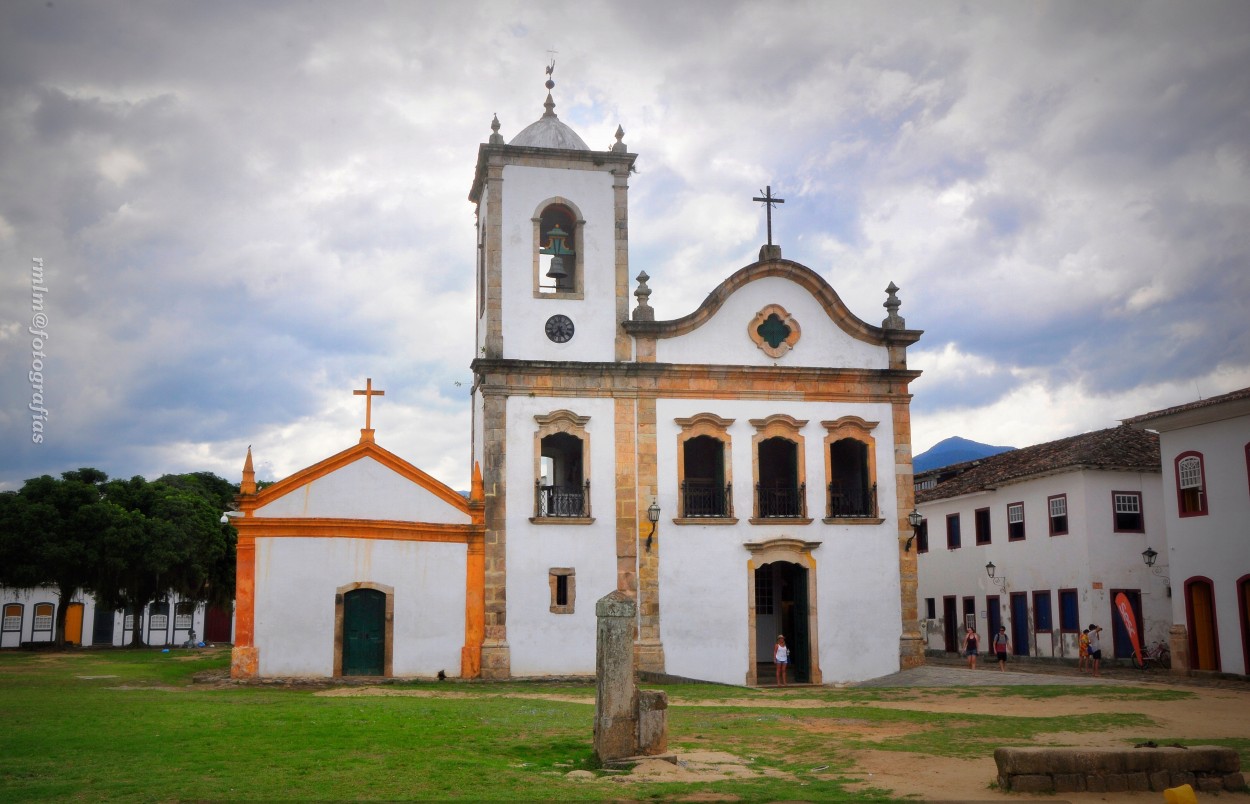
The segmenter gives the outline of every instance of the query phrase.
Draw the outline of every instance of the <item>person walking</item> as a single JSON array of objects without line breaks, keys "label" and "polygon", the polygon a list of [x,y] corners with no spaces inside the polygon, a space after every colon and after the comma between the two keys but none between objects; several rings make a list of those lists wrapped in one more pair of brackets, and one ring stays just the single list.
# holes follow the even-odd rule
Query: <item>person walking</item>
[{"label": "person walking", "polygon": [[965,656],[967,657],[969,668],[975,671],[978,652],[978,647],[979,637],[974,627],[968,627],[963,644]]},{"label": "person walking", "polygon": [[788,663],[789,652],[785,642],[785,637],[779,634],[774,650],[774,659],[776,671],[776,682],[778,686],[787,686],[786,671]]},{"label": "person walking", "polygon": [[994,636],[993,641],[994,649],[999,666],[1000,672],[1005,670],[1005,665],[1007,658],[1007,654],[1010,648],[1010,643],[1005,626],[1000,626],[999,633]]},{"label": "person walking", "polygon": [[1100,676],[1101,644],[1100,639],[1100,634],[1103,629],[1095,624],[1090,624],[1088,631],[1088,652],[1093,676],[1097,677]]},{"label": "person walking", "polygon": [[1079,657],[1078,668],[1080,672],[1085,672],[1089,663],[1089,628],[1082,631],[1078,638],[1078,655]]}]

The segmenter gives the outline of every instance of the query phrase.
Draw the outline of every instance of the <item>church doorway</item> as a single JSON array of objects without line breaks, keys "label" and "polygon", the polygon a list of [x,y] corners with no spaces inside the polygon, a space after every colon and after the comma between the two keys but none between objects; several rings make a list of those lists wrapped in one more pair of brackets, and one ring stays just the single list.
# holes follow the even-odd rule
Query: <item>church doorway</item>
[{"label": "church doorway", "polygon": [[[751,660],[748,684],[773,684],[776,676],[773,654],[778,635],[784,636],[789,652],[788,681],[792,683],[822,683],[817,650],[814,575],[809,555],[783,555],[753,568],[751,574],[752,601],[749,632]],[[779,540],[788,544],[804,545],[804,543]]]},{"label": "church doorway", "polygon": [[385,594],[374,589],[360,589],[344,594],[344,632],[342,669],[343,675],[384,675],[385,635]]}]

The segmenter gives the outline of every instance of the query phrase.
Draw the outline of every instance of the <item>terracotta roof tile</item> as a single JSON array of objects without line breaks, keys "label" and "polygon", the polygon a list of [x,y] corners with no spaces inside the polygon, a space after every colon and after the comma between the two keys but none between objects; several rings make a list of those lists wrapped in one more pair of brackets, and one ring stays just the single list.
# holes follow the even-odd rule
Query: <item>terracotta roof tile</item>
[{"label": "terracotta roof tile", "polygon": [[1245,388],[1206,399],[1192,402],[1128,418],[1123,420],[1123,424],[1136,424],[1144,421],[1198,409],[1237,400],[1250,398],[1250,388]]},{"label": "terracotta roof tile", "polygon": [[914,477],[918,486],[931,479],[937,481],[935,486],[916,491],[918,504],[994,488],[1010,482],[1018,482],[1032,477],[1083,469],[1161,472],[1159,442],[1157,434],[1122,425],[1010,451],[987,457],[919,473]]}]

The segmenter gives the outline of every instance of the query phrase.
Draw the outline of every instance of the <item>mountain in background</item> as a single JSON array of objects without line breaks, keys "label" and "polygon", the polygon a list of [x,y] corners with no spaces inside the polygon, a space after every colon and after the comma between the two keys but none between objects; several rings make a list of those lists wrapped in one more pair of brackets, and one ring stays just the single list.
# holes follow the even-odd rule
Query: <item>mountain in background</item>
[{"label": "mountain in background", "polygon": [[986,457],[1015,449],[1009,446],[991,446],[959,437],[951,437],[941,441],[928,450],[913,459],[914,472],[917,473],[954,464]]}]

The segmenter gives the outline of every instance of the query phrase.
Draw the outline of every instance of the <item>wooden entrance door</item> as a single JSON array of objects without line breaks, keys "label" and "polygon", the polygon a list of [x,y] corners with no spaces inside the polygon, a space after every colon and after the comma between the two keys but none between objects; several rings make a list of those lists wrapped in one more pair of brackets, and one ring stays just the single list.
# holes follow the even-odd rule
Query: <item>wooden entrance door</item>
[{"label": "wooden entrance door", "polygon": [[957,638],[957,628],[958,622],[957,601],[955,596],[943,596],[943,618],[944,650],[949,653],[958,651]]},{"label": "wooden entrance door", "polygon": [[205,615],[204,634],[203,639],[208,642],[218,643],[231,642],[232,638],[231,628],[232,624],[231,611],[227,608],[215,605],[208,608]]},{"label": "wooden entrance door", "polygon": [[97,604],[93,620],[92,639],[93,646],[112,646],[114,642],[115,611],[107,607]]},{"label": "wooden entrance door", "polygon": [[987,618],[985,640],[984,645],[991,646],[984,649],[993,652],[992,645],[992,639],[999,631],[1001,624],[1001,616],[1000,599],[998,595],[990,595],[986,597],[986,616]]},{"label": "wooden entrance door", "polygon": [[70,603],[66,608],[65,633],[65,643],[77,645],[82,645],[82,638],[84,611],[84,605],[80,603]]},{"label": "wooden entrance door", "polygon": [[1029,648],[1028,597],[1026,592],[1010,592],[1011,645],[1013,654],[1023,656],[1029,655]]},{"label": "wooden entrance door", "polygon": [[344,594],[343,646],[342,675],[385,675],[385,624],[386,594],[380,591],[371,589],[359,589]]},{"label": "wooden entrance door", "polygon": [[1190,647],[1190,660],[1192,669],[1211,670],[1220,671],[1219,647],[1216,626],[1214,605],[1213,584],[1208,578],[1193,578],[1185,583]]}]

